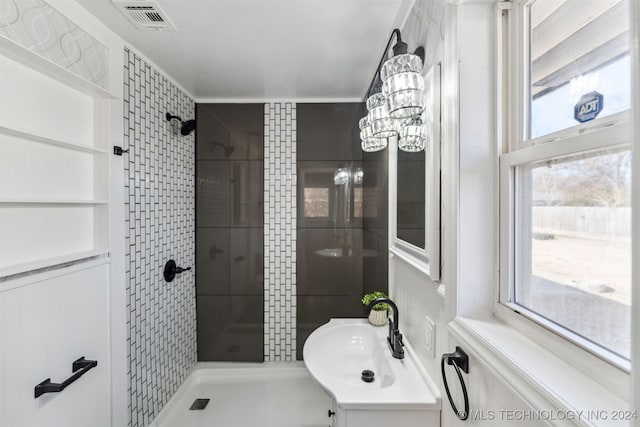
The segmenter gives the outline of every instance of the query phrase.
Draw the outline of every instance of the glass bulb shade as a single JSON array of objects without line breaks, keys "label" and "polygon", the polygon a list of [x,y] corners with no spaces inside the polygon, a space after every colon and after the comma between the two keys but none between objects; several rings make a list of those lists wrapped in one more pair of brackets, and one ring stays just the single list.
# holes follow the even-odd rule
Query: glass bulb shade
[{"label": "glass bulb shade", "polygon": [[398,143],[398,148],[406,152],[418,152],[424,150],[426,146],[426,129],[421,119],[411,120],[411,123],[404,126],[400,129]]},{"label": "glass bulb shade", "polygon": [[345,185],[349,180],[350,174],[349,169],[345,168],[338,168],[334,173],[334,185],[338,186],[339,185]]},{"label": "glass bulb shade", "polygon": [[391,93],[387,96],[387,108],[389,115],[392,119],[403,119],[413,117],[420,114],[424,111],[424,99],[422,90],[402,90],[397,92]]},{"label": "glass bulb shade", "polygon": [[371,111],[373,108],[386,105],[386,99],[383,93],[379,92],[372,94],[368,99],[367,98],[366,104],[368,111]]},{"label": "glass bulb shade", "polygon": [[361,118],[359,122],[359,129],[361,130],[361,134],[365,129],[370,128],[370,126],[367,115],[366,117]]},{"label": "glass bulb shade", "polygon": [[380,71],[381,79],[385,82],[390,77],[398,73],[413,72],[419,73],[422,71],[423,65],[422,61],[419,56],[412,54],[400,54],[392,57],[385,61]]},{"label": "glass bulb shade", "polygon": [[368,139],[373,137],[372,130],[367,116],[365,116],[359,121],[360,131],[360,136],[362,140]]},{"label": "glass bulb shade", "polygon": [[380,137],[374,137],[373,135],[371,126],[370,126],[368,117],[365,117],[360,120],[359,124],[361,131],[360,130],[361,144],[362,150],[366,152],[371,152],[383,150],[387,145],[387,139]]},{"label": "glass bulb shade", "polygon": [[382,93],[376,93],[367,99],[367,107],[369,111],[367,118],[371,129],[371,133],[373,137],[386,138],[394,136],[397,134],[396,123],[389,115],[386,99]]},{"label": "glass bulb shade", "polygon": [[384,150],[387,146],[387,138],[377,138],[373,137],[366,139],[362,139],[361,143],[361,147],[363,151],[368,152],[374,152]]},{"label": "glass bulb shade", "polygon": [[353,174],[354,180],[354,184],[357,185],[362,185],[363,182],[364,172],[362,168],[356,168]]},{"label": "glass bulb shade", "polygon": [[424,80],[420,73],[414,72],[404,72],[402,73],[398,73],[391,76],[383,83],[382,90],[385,97],[388,97],[390,94],[406,90],[417,90],[423,93],[424,89]]}]

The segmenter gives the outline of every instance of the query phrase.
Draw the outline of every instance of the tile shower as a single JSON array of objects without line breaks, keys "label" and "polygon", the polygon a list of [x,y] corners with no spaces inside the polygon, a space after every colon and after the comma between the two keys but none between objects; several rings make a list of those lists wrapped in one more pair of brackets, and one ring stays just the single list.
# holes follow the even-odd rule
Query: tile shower
[{"label": "tile shower", "polygon": [[[374,200],[386,200],[377,192],[386,191],[386,174],[380,161],[371,162],[372,178],[362,177],[364,166],[357,123],[363,112],[361,103],[319,104],[268,103],[264,104],[198,104],[196,141],[197,179],[196,224],[198,335],[198,360],[203,361],[290,361],[302,358],[302,346],[312,330],[334,317],[362,317],[363,311],[360,299],[364,291],[386,290],[386,238],[382,230],[386,224],[386,208]],[[364,263],[376,265],[376,274],[365,278]],[[371,237],[363,252],[363,238],[368,233]],[[326,250],[341,250],[339,256]]]}]

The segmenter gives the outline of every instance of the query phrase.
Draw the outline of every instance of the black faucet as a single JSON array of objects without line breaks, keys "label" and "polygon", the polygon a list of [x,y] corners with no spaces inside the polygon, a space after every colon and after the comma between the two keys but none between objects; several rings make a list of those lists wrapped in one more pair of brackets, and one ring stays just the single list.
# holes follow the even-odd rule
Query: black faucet
[{"label": "black faucet", "polygon": [[374,300],[367,306],[367,313],[368,315],[376,304],[383,303],[389,304],[392,308],[393,312],[393,320],[389,320],[389,330],[388,343],[391,351],[394,358],[403,359],[404,355],[402,335],[399,331],[399,313],[396,305],[392,300],[382,297]]}]

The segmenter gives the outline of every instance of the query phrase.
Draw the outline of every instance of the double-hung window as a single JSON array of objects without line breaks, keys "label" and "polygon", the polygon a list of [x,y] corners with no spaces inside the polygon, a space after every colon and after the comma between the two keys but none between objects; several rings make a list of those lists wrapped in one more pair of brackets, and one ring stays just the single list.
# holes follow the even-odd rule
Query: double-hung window
[{"label": "double-hung window", "polygon": [[619,367],[629,367],[631,339],[631,156],[629,120],[631,72],[629,50],[629,0],[532,0],[515,4],[508,46],[511,79],[507,90],[509,107],[504,115],[509,131],[500,161],[500,310],[511,316],[522,316]]}]

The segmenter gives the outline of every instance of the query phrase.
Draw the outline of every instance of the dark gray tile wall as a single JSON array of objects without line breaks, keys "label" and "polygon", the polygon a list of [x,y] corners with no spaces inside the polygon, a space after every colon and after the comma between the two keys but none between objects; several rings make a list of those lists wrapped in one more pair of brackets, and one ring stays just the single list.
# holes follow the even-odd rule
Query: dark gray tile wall
[{"label": "dark gray tile wall", "polygon": [[[301,359],[304,342],[312,331],[333,317],[363,317],[363,307],[360,301],[363,293],[363,223],[365,191],[362,180],[363,160],[360,144],[358,122],[364,113],[361,103],[341,103],[337,104],[297,104],[297,160],[298,182],[297,215],[298,220],[297,259],[297,356]],[[347,177],[340,181],[340,174]]]},{"label": "dark gray tile wall", "polygon": [[329,104],[323,103],[321,104],[297,104],[298,112],[297,144],[298,148],[297,155],[297,161],[312,161],[333,160],[337,161],[354,160],[362,160],[362,153],[360,142],[358,122],[366,111],[360,103],[345,103]]},{"label": "dark gray tile wall", "polygon": [[125,155],[125,195],[127,306],[129,380],[129,426],[148,426],[176,391],[196,363],[196,315],[193,271],[182,273],[171,284],[164,281],[162,273],[165,262],[172,258],[183,267],[194,265],[194,136],[181,136],[175,123],[168,123],[163,116],[167,111],[189,120],[194,117],[194,102],[161,74],[126,48],[124,54],[124,149],[129,151]]},{"label": "dark gray tile wall", "polygon": [[196,264],[198,361],[263,361],[263,299],[264,295],[263,202],[263,124],[264,104],[197,104],[196,161],[196,172]]},{"label": "dark gray tile wall", "polygon": [[364,170],[363,245],[363,293],[368,293],[378,290],[388,293],[388,148],[378,152],[364,153],[363,170]]}]

